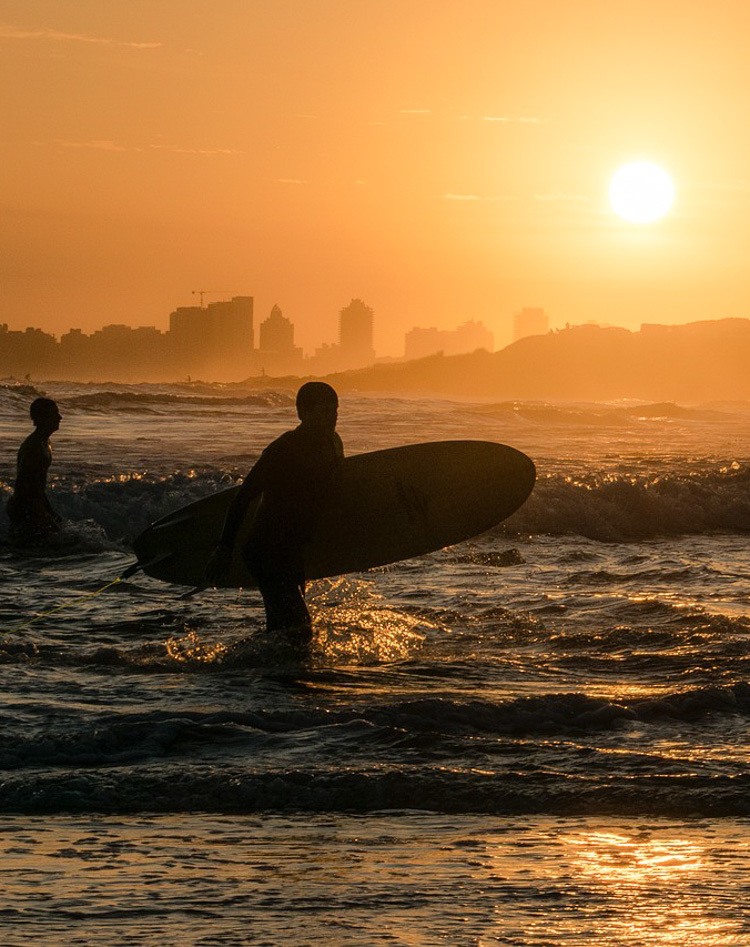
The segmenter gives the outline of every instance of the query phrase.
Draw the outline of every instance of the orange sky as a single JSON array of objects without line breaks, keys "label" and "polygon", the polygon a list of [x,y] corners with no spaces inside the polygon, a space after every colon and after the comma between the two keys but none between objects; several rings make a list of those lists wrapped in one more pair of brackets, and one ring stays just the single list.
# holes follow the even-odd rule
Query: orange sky
[{"label": "orange sky", "polygon": [[[90,331],[112,321],[165,328],[172,307],[194,303],[193,289],[254,296],[259,320],[278,302],[306,350],[336,338],[337,311],[358,295],[375,309],[378,354],[403,354],[403,333],[414,325],[452,328],[471,317],[486,322],[500,347],[509,341],[512,314],[524,305],[545,307],[554,325],[594,320],[636,328],[644,321],[677,322],[750,314],[747,248],[750,244],[750,56],[746,53],[750,18],[747,3],[650,0],[615,5],[596,0],[503,3],[498,0],[229,0],[0,0],[0,320],[16,330],[32,324],[58,334],[75,325]],[[661,163],[675,178],[677,198],[672,214],[657,224],[637,227],[614,218],[605,196],[610,175],[620,163],[641,156]]]}]

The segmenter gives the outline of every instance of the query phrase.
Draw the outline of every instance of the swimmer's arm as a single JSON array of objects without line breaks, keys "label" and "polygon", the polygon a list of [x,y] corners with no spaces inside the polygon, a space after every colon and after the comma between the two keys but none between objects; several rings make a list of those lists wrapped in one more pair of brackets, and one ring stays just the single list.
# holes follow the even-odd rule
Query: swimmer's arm
[{"label": "swimmer's arm", "polygon": [[45,491],[40,499],[40,505],[42,505],[51,516],[57,520],[59,520],[62,518],[56,512],[52,506],[46,492]]}]

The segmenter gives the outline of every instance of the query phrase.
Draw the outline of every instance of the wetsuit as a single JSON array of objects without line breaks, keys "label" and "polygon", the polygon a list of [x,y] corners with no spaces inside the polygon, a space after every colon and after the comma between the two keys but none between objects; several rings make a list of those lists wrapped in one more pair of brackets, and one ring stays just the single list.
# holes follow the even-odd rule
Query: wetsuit
[{"label": "wetsuit", "polygon": [[272,442],[265,450],[246,478],[241,489],[262,497],[242,553],[263,597],[268,630],[311,625],[310,616],[305,603],[304,546],[311,536],[328,493],[333,487],[344,455],[341,439],[335,431],[326,431],[304,423]]}]

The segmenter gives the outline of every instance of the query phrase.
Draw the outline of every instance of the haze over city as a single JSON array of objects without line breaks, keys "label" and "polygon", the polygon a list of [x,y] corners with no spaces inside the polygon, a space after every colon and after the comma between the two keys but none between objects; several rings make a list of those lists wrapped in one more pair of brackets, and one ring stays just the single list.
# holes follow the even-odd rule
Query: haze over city
[{"label": "haze over city", "polygon": [[[339,309],[351,298],[364,298],[376,311],[376,354],[402,355],[404,333],[414,325],[450,329],[470,319],[483,321],[500,347],[510,342],[512,314],[525,306],[544,306],[553,327],[593,320],[635,329],[643,322],[675,323],[748,315],[744,248],[750,235],[746,91],[745,9],[733,3],[713,7],[637,2],[619,10],[597,2],[501,4],[476,0],[461,4],[344,0],[197,3],[192,0],[156,0],[136,7],[85,0],[3,0],[0,4],[0,76],[3,84],[0,201],[0,320],[15,330],[31,325],[59,335],[75,326],[89,332],[111,323],[166,329],[170,310],[197,302],[192,290],[207,290],[206,302],[252,291],[259,313],[277,304],[296,326],[296,342],[307,350],[335,335]],[[674,183],[674,201],[668,213],[652,223],[633,223],[616,214],[607,196],[615,169],[639,158],[657,163]]]}]

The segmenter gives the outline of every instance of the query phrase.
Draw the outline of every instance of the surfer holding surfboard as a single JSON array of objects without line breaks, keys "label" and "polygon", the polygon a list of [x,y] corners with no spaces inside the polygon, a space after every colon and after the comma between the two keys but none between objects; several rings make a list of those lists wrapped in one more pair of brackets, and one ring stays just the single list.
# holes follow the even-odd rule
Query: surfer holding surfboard
[{"label": "surfer holding surfboard", "polygon": [[344,457],[342,441],[335,429],[338,415],[338,399],[335,389],[323,382],[307,382],[297,392],[296,406],[300,424],[271,443],[247,475],[228,508],[222,532],[214,552],[206,567],[205,578],[210,585],[221,584],[230,569],[235,543],[252,501],[260,498],[249,532],[243,543],[241,554],[263,597],[268,631],[293,628],[305,641],[311,638],[311,618],[304,599],[305,581],[304,546],[312,534],[326,499],[339,474]]},{"label": "surfer holding surfboard", "polygon": [[341,442],[335,431],[338,399],[329,384],[318,382],[304,384],[298,394],[299,427],[271,443],[241,485],[208,495],[155,521],[132,542],[138,561],[132,568],[161,581],[193,587],[193,592],[208,585],[261,589],[271,630],[302,625],[305,639],[310,636],[310,619],[303,597],[305,581],[356,573],[425,554],[465,541],[497,526],[524,503],[533,489],[536,472],[532,459],[512,447],[488,441],[464,440],[417,443],[344,457]]}]

